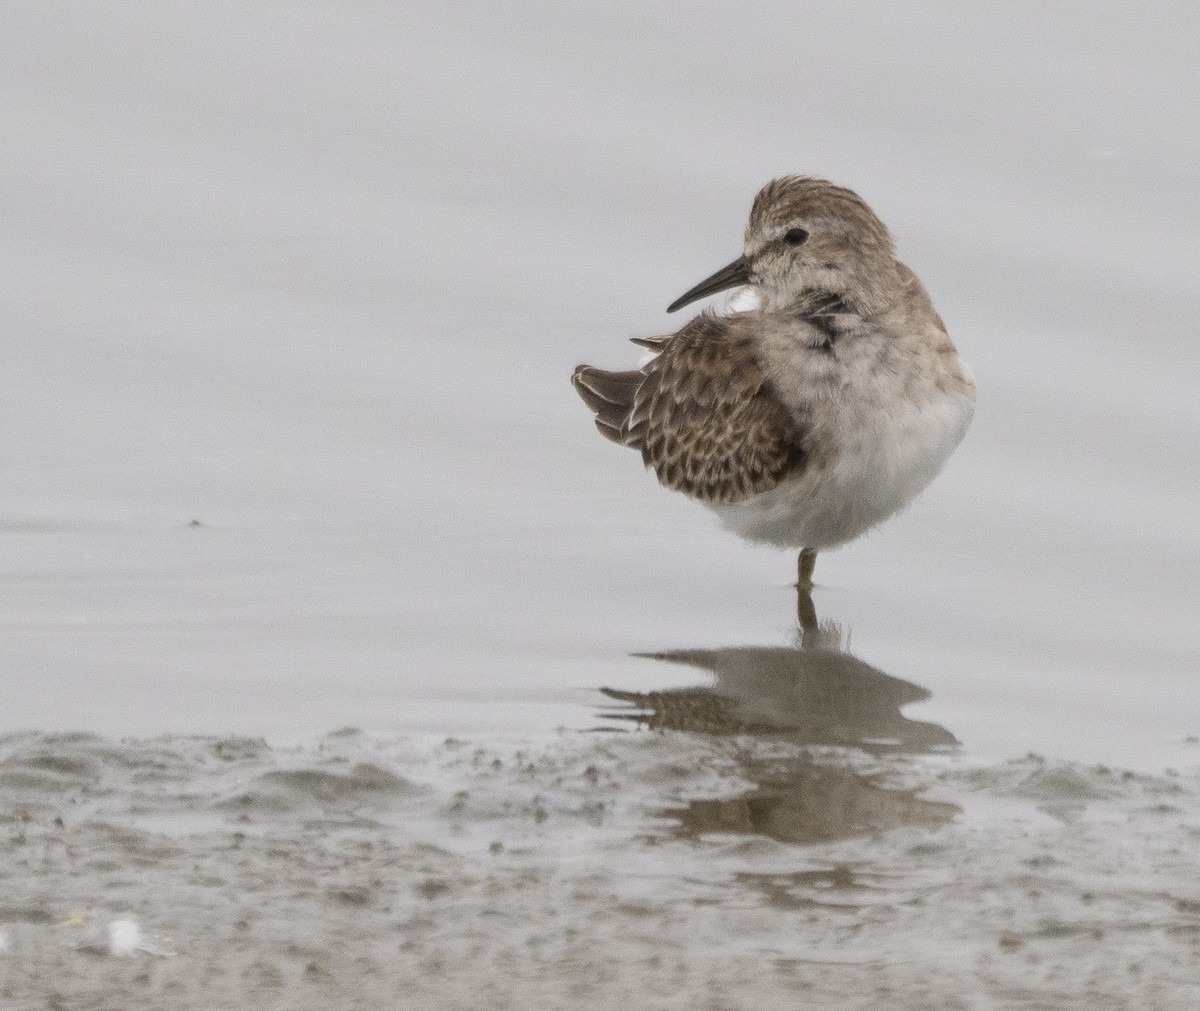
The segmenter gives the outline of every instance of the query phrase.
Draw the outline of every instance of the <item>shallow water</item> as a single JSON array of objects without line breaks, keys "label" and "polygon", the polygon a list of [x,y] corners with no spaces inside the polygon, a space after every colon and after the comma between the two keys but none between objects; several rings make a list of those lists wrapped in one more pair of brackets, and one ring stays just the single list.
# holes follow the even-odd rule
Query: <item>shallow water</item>
[{"label": "shallow water", "polygon": [[[202,21],[185,5],[12,13],[13,54],[0,69],[7,92],[0,243],[8,337],[0,410],[5,485],[0,492],[0,729],[41,735],[87,730],[133,763],[163,734],[261,738],[316,768],[325,734],[349,726],[374,742],[463,740],[474,748],[588,755],[594,732],[648,721],[662,732],[621,738],[697,764],[678,791],[638,791],[589,858],[603,869],[625,861],[643,818],[758,832],[814,873],[860,858],[885,871],[897,861],[894,831],[958,853],[938,879],[950,883],[985,850],[977,809],[1004,846],[1048,816],[1005,800],[1027,752],[1087,780],[1097,763],[1167,782],[1200,766],[1196,571],[1200,568],[1197,239],[1196,69],[1181,17],[937,6],[881,5],[868,20],[821,6],[739,8],[617,6],[553,17],[532,5],[215,9]],[[902,258],[920,274],[980,385],[977,421],[944,473],[909,512],[817,565],[816,610],[842,632],[831,673],[797,643],[792,557],[739,543],[696,506],[660,489],[632,455],[599,439],[566,380],[577,361],[632,366],[639,352],[623,340],[676,326],[664,305],[737,252],[750,197],[773,174],[812,171],[857,188],[895,231]],[[1144,797],[1088,799],[1071,876],[1101,875],[1151,823],[1106,832]],[[962,809],[948,827],[866,784],[796,770],[814,747],[909,782]],[[1193,873],[1191,784],[1168,833],[1181,851],[1130,870],[1111,908],[1121,921],[1158,874],[1182,883]],[[978,948],[906,954],[950,987],[997,939],[945,897],[934,903]],[[702,786],[731,740],[785,749],[785,769]],[[777,893],[733,848],[716,909],[772,909]],[[89,903],[163,921],[154,891],[124,892],[116,872],[93,875]],[[839,798],[815,824],[866,825],[872,833],[807,856],[812,793]],[[74,904],[53,849],[37,908],[63,918]],[[1124,981],[1110,992],[1176,1007],[1176,992]],[[551,817],[539,867],[553,866],[572,834]],[[673,841],[672,859],[707,861],[708,833]],[[83,818],[84,848],[102,852],[103,812]],[[435,845],[452,830],[431,815],[427,834],[387,845]],[[197,851],[221,853],[231,826],[217,818]],[[705,951],[733,953],[708,927],[686,920]],[[1127,933],[1109,934],[1097,963],[1124,955]],[[1066,1000],[1066,991],[1043,979],[1028,1001]],[[961,886],[982,911],[988,883],[968,875]],[[452,949],[471,914],[437,928]],[[996,872],[1008,889],[1023,875],[1016,857]],[[638,879],[653,902],[677,880]],[[183,771],[172,818],[198,781]],[[13,796],[13,825],[35,800]],[[976,791],[960,767],[993,778]],[[203,901],[220,921],[220,889]]]}]

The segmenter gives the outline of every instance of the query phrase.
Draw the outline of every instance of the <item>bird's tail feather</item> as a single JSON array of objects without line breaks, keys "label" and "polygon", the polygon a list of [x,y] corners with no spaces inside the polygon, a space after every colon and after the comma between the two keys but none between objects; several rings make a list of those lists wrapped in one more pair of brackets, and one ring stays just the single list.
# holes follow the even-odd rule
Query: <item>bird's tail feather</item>
[{"label": "bird's tail feather", "polygon": [[612,372],[580,364],[572,374],[572,384],[585,403],[596,415],[595,421],[598,431],[607,438],[619,444],[626,445],[625,430],[637,391],[646,377],[639,371]]}]

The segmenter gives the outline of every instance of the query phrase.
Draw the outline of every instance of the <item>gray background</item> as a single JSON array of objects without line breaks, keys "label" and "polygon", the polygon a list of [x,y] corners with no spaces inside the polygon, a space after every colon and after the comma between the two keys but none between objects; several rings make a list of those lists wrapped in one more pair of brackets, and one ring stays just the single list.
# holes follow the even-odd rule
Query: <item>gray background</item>
[{"label": "gray background", "polygon": [[0,194],[4,361],[0,376],[0,671],[4,726],[146,734],[174,730],[302,735],[350,723],[371,730],[489,731],[590,725],[597,685],[655,688],[695,678],[627,655],[635,651],[787,643],[792,636],[791,557],[742,544],[695,505],[659,489],[634,456],[601,441],[565,380],[576,361],[627,368],[638,354],[623,338],[678,326],[664,305],[736,254],[751,196],[772,175],[810,171],[858,189],[896,233],[901,257],[921,275],[980,384],[977,422],[945,472],[911,511],[819,565],[818,610],[846,627],[864,660],[933,692],[912,714],[948,726],[975,756],[1044,753],[1149,766],[1189,760],[1197,701],[1196,594],[1200,409],[1195,405],[1199,162],[1194,10],[1187,5],[893,4],[838,10],[827,4],[406,4],[9,4],[5,10]]}]

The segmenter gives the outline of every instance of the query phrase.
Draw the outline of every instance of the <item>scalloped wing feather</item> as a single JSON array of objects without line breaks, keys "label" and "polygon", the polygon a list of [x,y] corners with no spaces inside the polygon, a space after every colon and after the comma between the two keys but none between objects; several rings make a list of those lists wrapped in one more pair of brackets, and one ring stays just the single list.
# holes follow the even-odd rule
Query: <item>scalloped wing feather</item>
[{"label": "scalloped wing feather", "polygon": [[646,378],[636,389],[622,433],[622,442],[641,451],[646,465],[654,470],[661,484],[709,503],[733,503],[767,490],[804,469],[803,433],[789,412],[773,394],[754,353],[752,340],[726,318],[700,315],[664,345],[662,352],[642,370]]}]

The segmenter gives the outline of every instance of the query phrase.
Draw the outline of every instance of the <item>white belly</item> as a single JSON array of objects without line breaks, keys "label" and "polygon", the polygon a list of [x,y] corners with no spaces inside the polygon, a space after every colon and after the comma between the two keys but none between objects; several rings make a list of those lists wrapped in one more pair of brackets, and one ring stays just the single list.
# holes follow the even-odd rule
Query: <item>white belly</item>
[{"label": "white belly", "polygon": [[941,395],[919,408],[906,401],[893,402],[887,410],[842,411],[825,430],[814,431],[812,459],[801,476],[741,502],[714,506],[724,525],[747,539],[783,547],[823,549],[845,544],[904,508],[931,482],[965,434],[974,412],[973,390]]}]

